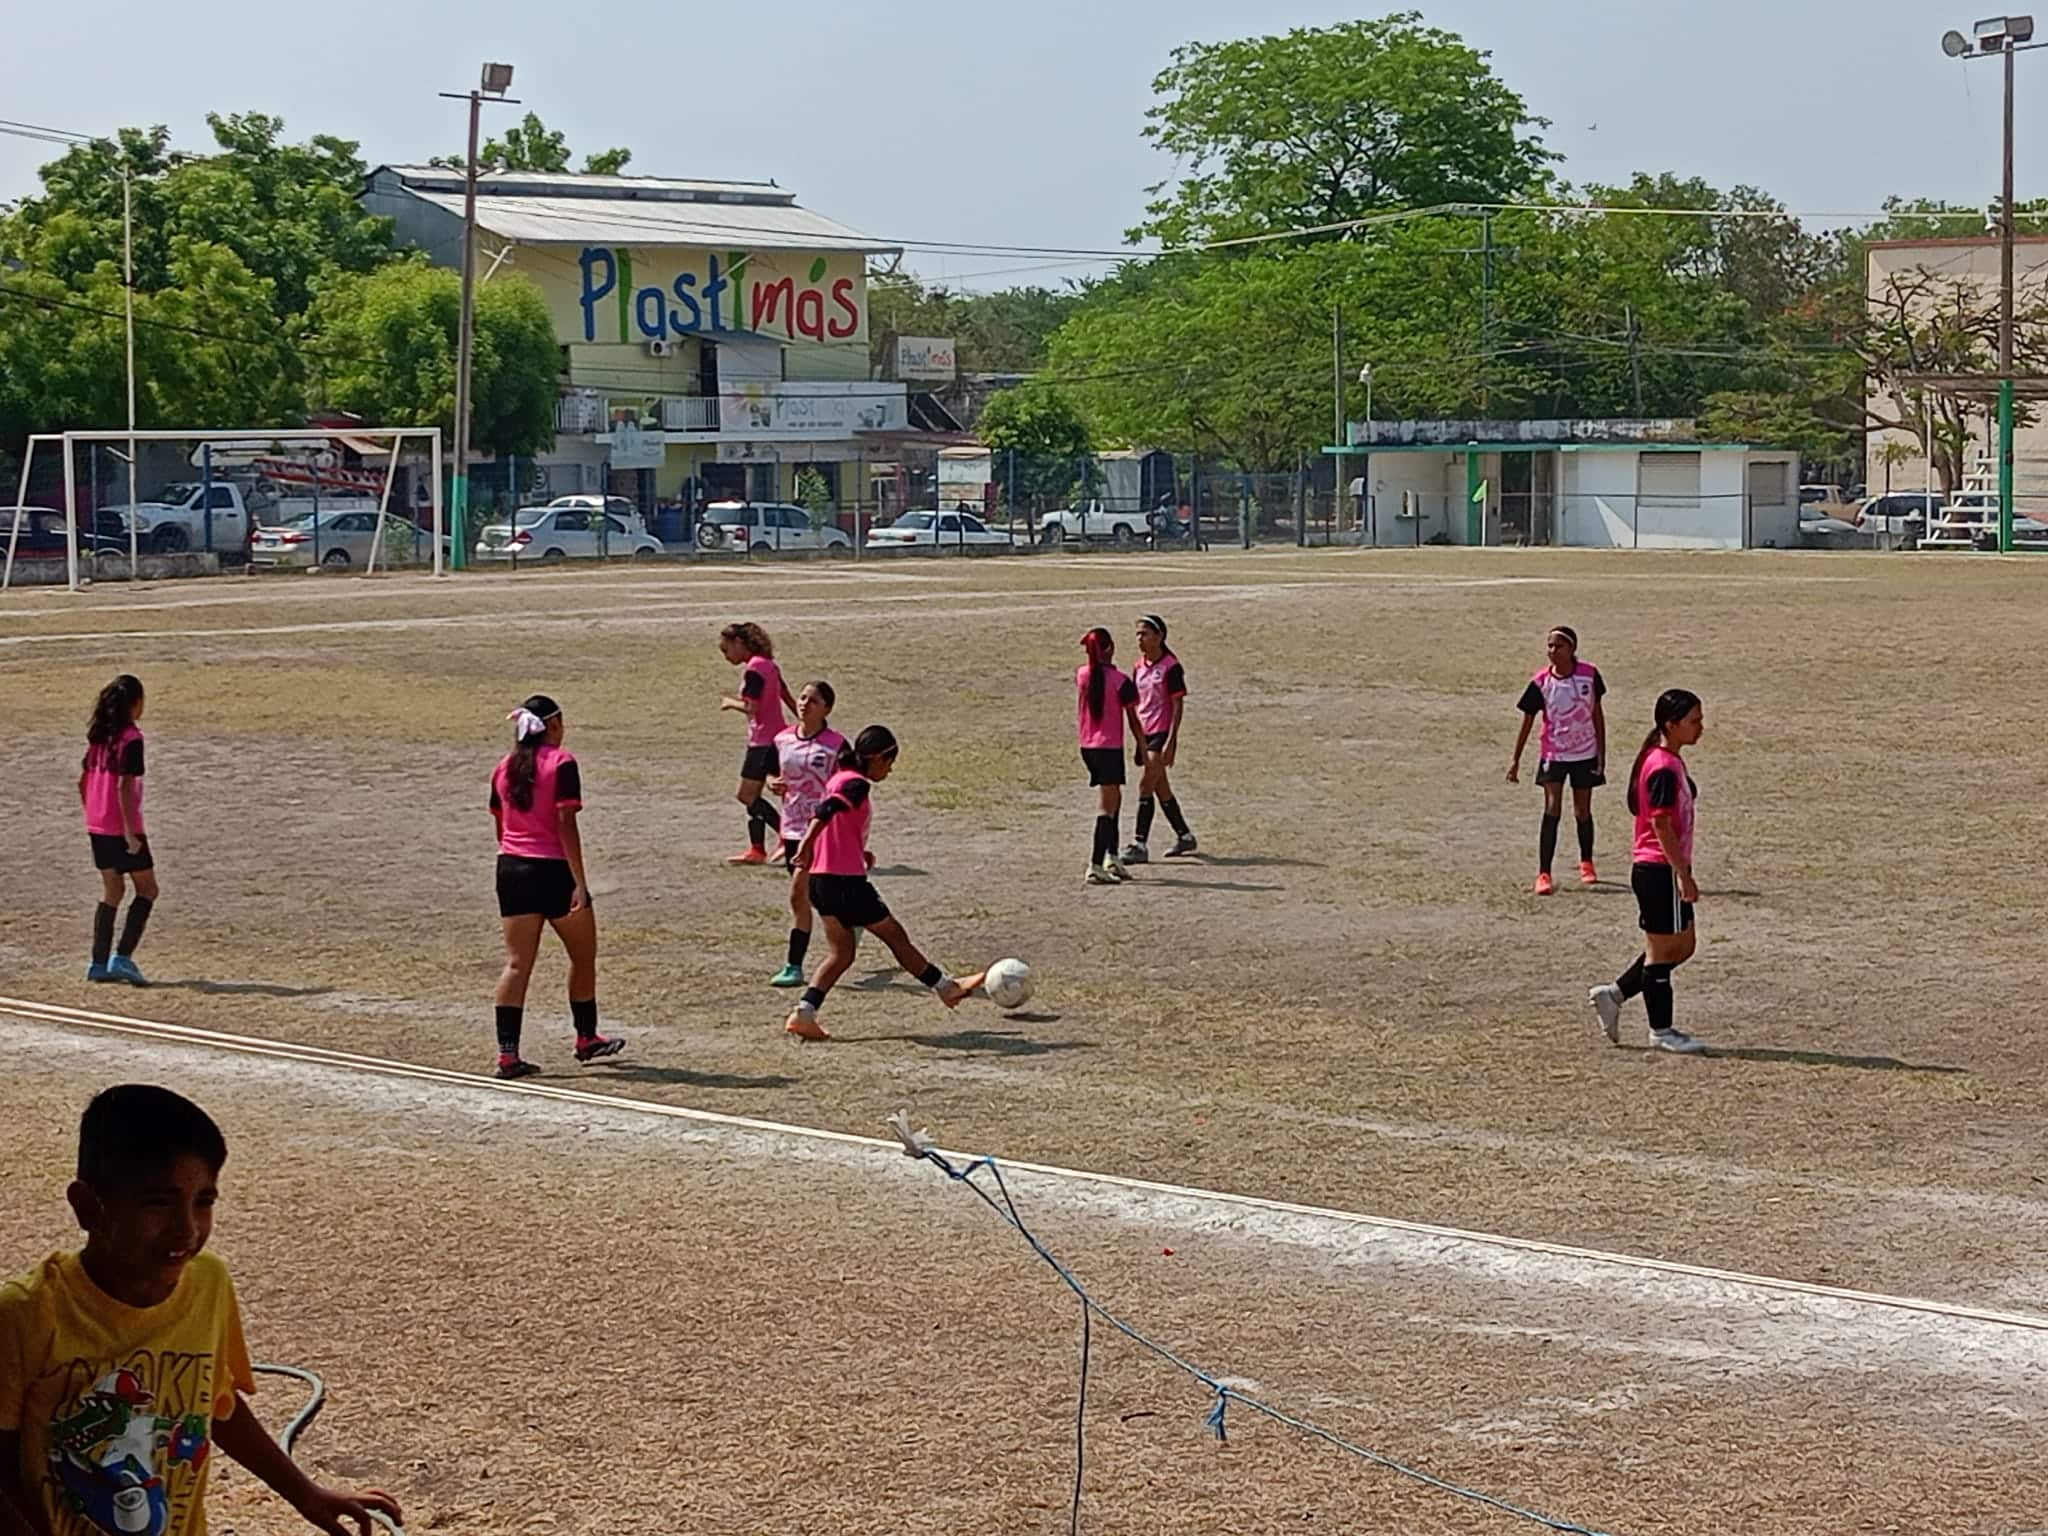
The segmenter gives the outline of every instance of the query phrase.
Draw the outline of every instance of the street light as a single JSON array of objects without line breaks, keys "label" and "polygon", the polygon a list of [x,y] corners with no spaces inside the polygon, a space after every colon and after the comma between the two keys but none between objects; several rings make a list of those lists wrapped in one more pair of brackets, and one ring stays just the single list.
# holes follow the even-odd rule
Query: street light
[{"label": "street light", "polygon": [[458,335],[457,384],[453,441],[453,474],[450,548],[456,570],[466,566],[468,479],[468,457],[470,445],[471,385],[474,322],[475,242],[475,209],[481,104],[486,98],[509,104],[519,104],[504,94],[511,86],[514,70],[511,64],[487,62],[481,68],[479,88],[465,93],[438,93],[445,98],[469,101],[468,139],[465,172],[460,311]]},{"label": "street light", "polygon": [[2014,207],[2014,57],[2017,51],[2044,45],[2033,42],[2034,24],[2032,16],[2001,16],[1976,21],[1969,36],[1953,29],[1944,35],[1943,52],[1955,59],[2001,53],[2004,61],[2003,142],[1999,347],[2000,503],[2000,550],[2008,553],[2012,546],[2013,489],[2014,331],[2015,303],[2014,270],[2016,223]]}]

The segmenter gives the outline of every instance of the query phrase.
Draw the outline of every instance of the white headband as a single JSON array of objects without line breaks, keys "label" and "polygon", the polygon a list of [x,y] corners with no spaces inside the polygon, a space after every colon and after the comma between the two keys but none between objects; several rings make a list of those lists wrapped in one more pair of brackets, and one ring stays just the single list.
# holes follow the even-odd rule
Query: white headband
[{"label": "white headband", "polygon": [[511,712],[507,718],[514,723],[515,733],[515,743],[523,742],[528,736],[545,734],[546,722],[540,717],[522,706]]}]

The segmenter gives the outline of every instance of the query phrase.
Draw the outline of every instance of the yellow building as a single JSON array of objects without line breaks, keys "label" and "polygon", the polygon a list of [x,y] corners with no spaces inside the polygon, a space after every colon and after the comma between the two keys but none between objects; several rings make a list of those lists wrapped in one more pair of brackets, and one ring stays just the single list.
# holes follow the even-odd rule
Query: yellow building
[{"label": "yellow building", "polygon": [[[797,500],[797,475],[808,472],[836,500],[854,498],[865,433],[903,431],[908,424],[905,386],[871,379],[866,257],[898,249],[797,206],[793,195],[771,184],[687,181],[643,177],[493,172],[479,177],[476,213],[480,281],[510,267],[537,282],[546,298],[562,350],[561,399],[555,448],[518,472],[522,494],[607,490],[636,498],[651,515],[656,505],[731,498]],[[369,175],[363,201],[369,212],[393,218],[399,243],[419,247],[436,263],[457,267],[461,256],[463,177],[458,169],[383,165]]]}]

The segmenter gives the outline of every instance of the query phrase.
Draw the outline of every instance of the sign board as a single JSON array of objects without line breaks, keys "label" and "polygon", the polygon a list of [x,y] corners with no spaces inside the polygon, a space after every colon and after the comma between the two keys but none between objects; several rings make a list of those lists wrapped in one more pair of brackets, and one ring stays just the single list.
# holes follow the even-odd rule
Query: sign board
[{"label": "sign board", "polygon": [[901,336],[897,338],[894,375],[899,380],[928,380],[951,381],[957,377],[956,341],[952,338],[937,338]]},{"label": "sign board", "polygon": [[559,339],[569,343],[637,345],[699,336],[755,335],[822,346],[865,347],[868,319],[864,256],[852,253],[805,254],[796,252],[588,246],[573,256],[557,251],[531,269],[549,305]]},{"label": "sign board", "polygon": [[608,463],[613,470],[659,469],[665,461],[667,444],[666,434],[659,431],[649,432],[642,429],[635,411],[629,408],[614,410],[609,442]]},{"label": "sign board", "polygon": [[1696,424],[1690,419],[1553,419],[1539,420],[1386,421],[1352,422],[1347,427],[1349,446],[1442,446],[1453,449],[1467,444],[1684,443],[1697,441]]},{"label": "sign board", "polygon": [[864,445],[853,441],[741,441],[717,439],[716,461],[723,464],[776,463],[856,463],[863,457]]},{"label": "sign board", "polygon": [[767,381],[721,380],[720,429],[723,434],[753,438],[845,437],[855,432],[908,430],[907,395],[901,385],[872,381]]}]

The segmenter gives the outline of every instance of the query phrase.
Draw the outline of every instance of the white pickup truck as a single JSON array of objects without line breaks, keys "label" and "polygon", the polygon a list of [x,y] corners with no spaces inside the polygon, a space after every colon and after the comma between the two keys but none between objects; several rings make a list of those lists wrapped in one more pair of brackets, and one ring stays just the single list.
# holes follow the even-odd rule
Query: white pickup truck
[{"label": "white pickup truck", "polygon": [[[152,553],[175,553],[188,550],[241,550],[247,545],[251,518],[239,486],[224,480],[215,480],[208,486],[200,482],[178,482],[163,487],[156,499],[131,505],[116,505],[102,510],[132,521],[141,548]],[[211,526],[209,531],[207,501],[211,502]]]},{"label": "white pickup truck", "polygon": [[1151,529],[1146,511],[1134,508],[1106,509],[1100,500],[1092,500],[1043,516],[1037,529],[1040,544],[1054,544],[1066,541],[1108,540],[1122,546],[1143,541]]}]

